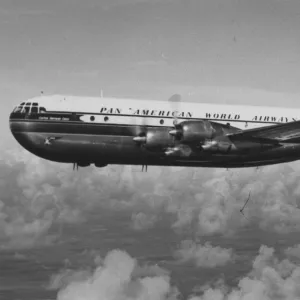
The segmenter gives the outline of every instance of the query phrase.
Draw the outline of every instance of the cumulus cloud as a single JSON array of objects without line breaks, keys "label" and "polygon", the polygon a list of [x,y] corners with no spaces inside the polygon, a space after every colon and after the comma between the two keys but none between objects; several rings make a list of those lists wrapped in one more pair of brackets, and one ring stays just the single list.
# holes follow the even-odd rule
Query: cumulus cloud
[{"label": "cumulus cloud", "polygon": [[70,206],[61,196],[57,191],[55,187],[61,182],[54,168],[47,168],[47,164],[39,163],[40,160],[23,151],[4,151],[3,158],[0,162],[0,186],[1,190],[0,203],[0,232],[1,248],[26,248],[38,245],[48,245],[53,243],[57,238],[56,234],[51,231],[52,225],[56,222],[73,223],[82,222],[82,217],[78,208]]},{"label": "cumulus cloud", "polygon": [[175,251],[174,256],[182,263],[191,263],[199,267],[213,268],[218,266],[222,266],[226,264],[234,259],[234,254],[232,249],[228,249],[222,248],[218,246],[214,247],[208,242],[204,243],[203,245],[190,240],[186,240],[181,243],[180,248]]},{"label": "cumulus cloud", "polygon": [[[50,287],[55,290],[58,290],[57,300],[79,299],[92,300],[101,299],[181,299],[182,297],[179,290],[175,286],[171,284],[171,274],[167,271],[157,266],[141,265],[132,257],[126,252],[119,250],[112,250],[94,266],[77,271],[70,269],[63,270],[51,278]],[[296,299],[300,298],[300,268],[298,264],[294,263],[287,259],[282,260],[278,259],[273,248],[262,245],[259,250],[258,254],[254,259],[252,265],[252,270],[245,276],[239,280],[238,284],[234,287],[227,286],[221,278],[212,283],[200,286],[194,289],[194,292],[190,292],[189,300],[242,300],[253,299],[268,300],[279,299],[283,300]]]},{"label": "cumulus cloud", "polygon": [[202,295],[194,296],[190,297],[189,300],[208,300],[212,299],[227,300],[237,300],[258,299],[262,300],[281,299],[298,299],[300,296],[300,290],[299,286],[300,282],[300,269],[298,265],[293,263],[286,259],[281,261],[275,256],[273,248],[269,248],[265,246],[261,246],[258,256],[253,260],[253,267],[250,273],[245,277],[240,280],[237,287],[231,289],[222,287],[220,288],[216,288],[206,287],[206,289]]},{"label": "cumulus cloud", "polygon": [[[167,189],[172,198],[168,203],[167,210],[177,215],[177,221],[173,224],[174,228],[189,228],[197,231],[200,235],[223,234],[233,234],[247,223],[252,222],[259,225],[260,228],[267,231],[271,231],[283,234],[299,230],[300,216],[300,211],[298,207],[297,198],[299,191],[297,182],[298,176],[299,163],[295,162],[290,164],[264,167],[258,170],[254,169],[227,170],[214,169],[207,173],[202,168],[195,171],[196,178],[189,178],[178,180],[176,173],[172,173],[172,180],[175,187],[175,193],[169,188],[167,180],[164,180],[162,189]],[[239,211],[248,197],[249,191],[251,191],[251,198],[244,212],[246,215],[247,219],[242,216]],[[189,170],[184,170],[185,174],[188,175]],[[180,198],[180,191],[182,191],[182,195]]]},{"label": "cumulus cloud", "polygon": [[132,216],[132,225],[133,229],[138,230],[145,230],[150,228],[154,226],[154,225],[157,220],[157,216],[155,215],[148,215],[142,212],[138,212],[140,213],[134,213]]},{"label": "cumulus cloud", "polygon": [[169,299],[176,299],[178,294],[178,290],[171,286],[169,273],[158,267],[139,266],[136,260],[125,252],[118,250],[114,250],[109,252],[100,264],[93,270],[70,271],[70,270],[64,271],[51,278],[51,288],[60,288],[57,297],[58,300],[95,299],[146,299],[152,300]]},{"label": "cumulus cloud", "polygon": [[300,260],[300,244],[296,245],[292,246],[294,247],[290,247],[285,250],[285,254],[289,257],[293,259],[295,259]]}]

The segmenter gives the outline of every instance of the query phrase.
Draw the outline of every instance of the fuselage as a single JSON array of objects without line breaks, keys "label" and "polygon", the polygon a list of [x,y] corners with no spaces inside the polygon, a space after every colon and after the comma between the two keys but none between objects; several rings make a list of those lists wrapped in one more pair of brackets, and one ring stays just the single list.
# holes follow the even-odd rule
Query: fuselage
[{"label": "fuselage", "polygon": [[10,126],[12,133],[16,139],[25,149],[42,158],[53,161],[67,163],[76,163],[80,166],[86,166],[93,164],[100,167],[110,164],[185,166],[220,167],[232,168],[237,167],[251,167],[293,161],[300,158],[300,145],[297,145],[266,149],[257,152],[225,154],[204,152],[200,151],[184,157],[178,156],[167,157],[156,151],[150,151],[139,145],[134,141],[135,137],[140,136],[144,129],[151,128],[158,131],[164,128],[171,131],[174,127],[174,116],[176,115],[178,122],[189,120],[208,120],[226,125],[233,130],[242,130],[295,121],[300,118],[300,110],[272,107],[233,105],[226,105],[203,103],[180,102],[177,107],[167,101],[85,97],[62,95],[36,97],[23,102],[14,109],[10,116]]}]

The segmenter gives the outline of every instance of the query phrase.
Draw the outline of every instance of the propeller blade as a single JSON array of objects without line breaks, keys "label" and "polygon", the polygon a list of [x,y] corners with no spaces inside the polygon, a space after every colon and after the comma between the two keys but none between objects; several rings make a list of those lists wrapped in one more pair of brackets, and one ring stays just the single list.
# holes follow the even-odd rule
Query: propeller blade
[{"label": "propeller blade", "polygon": [[178,115],[180,107],[181,97],[181,95],[177,94],[175,94],[171,96],[168,101],[169,101],[172,109],[174,118],[173,121],[174,126],[176,126],[178,123]]}]

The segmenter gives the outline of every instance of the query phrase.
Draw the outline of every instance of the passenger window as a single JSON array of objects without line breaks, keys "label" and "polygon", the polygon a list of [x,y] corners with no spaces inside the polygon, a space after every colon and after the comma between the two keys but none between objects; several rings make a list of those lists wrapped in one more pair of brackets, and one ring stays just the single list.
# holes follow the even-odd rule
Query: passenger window
[{"label": "passenger window", "polygon": [[40,113],[45,113],[46,111],[46,110],[44,107],[40,107]]}]

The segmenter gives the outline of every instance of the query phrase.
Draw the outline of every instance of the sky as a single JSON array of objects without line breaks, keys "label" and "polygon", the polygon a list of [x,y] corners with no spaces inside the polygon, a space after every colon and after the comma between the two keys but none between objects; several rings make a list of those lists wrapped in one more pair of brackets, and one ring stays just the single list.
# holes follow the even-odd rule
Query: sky
[{"label": "sky", "polygon": [[0,35],[1,39],[0,56],[0,88],[4,104],[2,124],[7,134],[7,115],[15,104],[24,99],[38,95],[42,89],[46,94],[61,93],[98,96],[102,88],[105,95],[145,98],[165,100],[175,93],[182,93],[184,100],[208,102],[266,104],[284,106],[299,106],[300,46],[298,31],[300,24],[300,5],[298,0],[214,0],[210,1],[188,0],[88,0],[83,2],[75,0],[56,0],[52,1],[40,0],[3,0],[0,4]]},{"label": "sky", "polygon": [[[300,2],[296,0],[184,0],[85,0],[1,0],[0,5],[0,88],[3,107],[0,111],[0,293],[21,291],[24,299],[56,299],[60,300],[123,299],[178,299],[181,292],[190,300],[299,299],[300,199],[299,179],[300,167],[299,162],[256,169],[232,170],[193,168],[148,168],[148,173],[141,174],[131,167],[111,166],[103,169],[87,168],[74,173],[71,166],[44,161],[23,150],[11,136],[8,126],[8,116],[14,105],[43,91],[47,94],[60,93],[79,95],[98,96],[103,88],[104,95],[150,99],[166,99],[175,93],[182,93],[184,101],[230,103],[300,107],[300,37]],[[251,189],[252,195],[243,218],[239,212]],[[46,291],[50,293],[52,297],[38,294]]]}]

